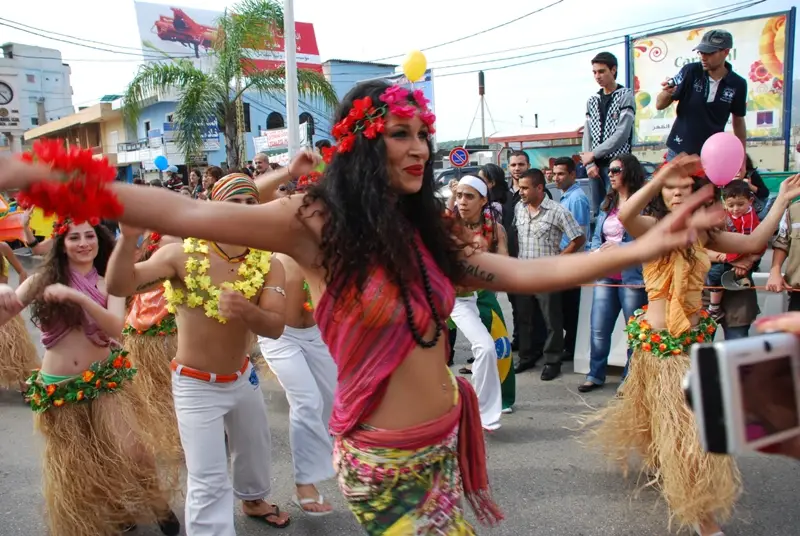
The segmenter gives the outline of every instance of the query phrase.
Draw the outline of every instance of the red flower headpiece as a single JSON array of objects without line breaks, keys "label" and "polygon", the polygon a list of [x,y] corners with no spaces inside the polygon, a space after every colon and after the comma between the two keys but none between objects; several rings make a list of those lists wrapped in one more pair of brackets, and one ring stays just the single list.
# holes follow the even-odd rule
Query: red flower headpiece
[{"label": "red flower headpiece", "polygon": [[316,171],[312,171],[307,175],[303,175],[298,179],[295,187],[295,191],[299,193],[304,191],[320,181],[322,177],[322,173]]},{"label": "red flower headpiece", "polygon": [[152,232],[149,237],[149,243],[146,249],[151,253],[158,249],[162,236],[158,233]]},{"label": "red flower headpiece", "polygon": [[347,116],[336,124],[331,131],[334,137],[338,141],[338,145],[322,151],[323,160],[327,163],[331,161],[335,153],[343,153],[351,151],[355,143],[356,135],[360,133],[367,139],[374,139],[384,131],[386,114],[391,114],[404,118],[412,118],[418,111],[421,120],[428,128],[430,134],[435,134],[435,116],[428,108],[428,101],[421,90],[417,89],[412,92],[400,85],[392,85],[386,89],[379,99],[383,104],[376,107],[369,96],[354,100],[353,105]]},{"label": "red flower headpiece", "polygon": [[116,196],[107,186],[116,179],[116,169],[110,166],[106,158],[95,159],[91,150],[74,147],[66,148],[61,140],[44,140],[36,141],[31,152],[22,155],[22,159],[28,162],[36,162],[45,164],[55,171],[62,172],[66,180],[59,182],[40,182],[19,193],[17,197],[19,204],[23,209],[38,205],[47,215],[55,214],[65,218],[69,218],[75,223],[100,221],[100,219],[118,219],[123,209]]},{"label": "red flower headpiece", "polygon": [[51,236],[51,238],[55,239],[59,236],[64,235],[68,232],[69,228],[74,222],[68,217],[66,218],[58,218],[53,224],[53,230]]}]

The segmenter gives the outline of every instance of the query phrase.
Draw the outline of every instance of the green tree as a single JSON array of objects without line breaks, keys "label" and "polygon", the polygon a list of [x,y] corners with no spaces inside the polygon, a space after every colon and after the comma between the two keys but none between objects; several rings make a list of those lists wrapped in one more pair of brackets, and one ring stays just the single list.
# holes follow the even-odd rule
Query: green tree
[{"label": "green tree", "polygon": [[[147,99],[160,92],[178,89],[179,97],[174,116],[176,144],[187,157],[202,154],[203,140],[209,118],[216,117],[220,128],[224,134],[228,163],[231,168],[241,167],[240,154],[244,139],[240,139],[237,115],[237,101],[247,90],[269,95],[285,92],[285,66],[270,70],[259,70],[255,68],[253,51],[273,48],[277,30],[284,27],[282,6],[277,0],[243,0],[230,11],[226,10],[219,20],[217,33],[208,52],[212,59],[210,71],[203,71],[185,58],[170,58],[142,66],[125,91],[123,111],[129,123],[135,124]],[[337,103],[336,93],[328,81],[318,72],[298,68],[299,96],[317,98],[327,107],[335,107]]]}]

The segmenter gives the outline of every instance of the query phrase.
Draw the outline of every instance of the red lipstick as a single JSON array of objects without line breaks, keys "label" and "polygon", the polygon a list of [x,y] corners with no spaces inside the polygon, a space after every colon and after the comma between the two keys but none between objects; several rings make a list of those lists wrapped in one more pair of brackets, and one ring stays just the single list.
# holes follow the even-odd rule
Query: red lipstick
[{"label": "red lipstick", "polygon": [[414,176],[422,176],[424,172],[424,167],[421,165],[414,165],[404,168],[404,171]]}]

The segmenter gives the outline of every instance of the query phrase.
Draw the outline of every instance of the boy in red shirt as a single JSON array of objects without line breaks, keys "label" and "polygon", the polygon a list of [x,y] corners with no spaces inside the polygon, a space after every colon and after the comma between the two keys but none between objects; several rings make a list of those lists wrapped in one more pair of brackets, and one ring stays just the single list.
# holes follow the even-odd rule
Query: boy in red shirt
[{"label": "boy in red shirt", "polygon": [[[742,180],[733,180],[722,189],[722,196],[727,215],[727,231],[750,235],[760,222],[759,218],[753,207],[754,196],[748,184]],[[733,263],[746,255],[729,253],[720,255],[719,260],[725,262],[713,262],[707,277],[707,285],[711,287],[722,287],[721,279],[724,273],[735,269]],[[724,291],[720,289],[712,289],[710,293],[710,299],[709,312],[714,319],[718,321],[723,315],[720,306],[723,297]],[[713,252],[710,257],[714,260]]]}]

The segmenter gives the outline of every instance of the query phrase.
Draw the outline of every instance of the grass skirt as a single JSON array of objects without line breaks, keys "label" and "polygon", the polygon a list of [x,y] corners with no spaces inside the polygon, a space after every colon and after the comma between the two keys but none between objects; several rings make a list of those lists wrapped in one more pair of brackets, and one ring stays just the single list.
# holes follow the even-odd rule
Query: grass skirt
[{"label": "grass skirt", "polygon": [[[132,382],[132,388],[138,391],[143,403],[140,420],[146,420],[151,429],[159,431],[155,447],[157,459],[171,465],[176,465],[178,473],[183,463],[183,455],[174,406],[172,390],[170,363],[177,353],[177,334],[158,336],[127,334],[124,339],[123,345],[127,351],[129,358],[137,369],[137,373]],[[170,476],[170,481],[175,477]]]},{"label": "grass skirt", "polygon": [[730,517],[741,488],[740,474],[733,457],[707,453],[701,447],[693,413],[687,405],[682,388],[682,381],[689,367],[689,357],[684,353],[661,358],[641,348],[636,348],[632,356],[629,373],[621,389],[622,395],[612,399],[606,408],[587,418],[583,423],[590,427],[589,443],[601,449],[610,459],[621,464],[626,473],[632,457],[638,457],[643,464],[642,471],[648,475],[647,486],[656,488],[666,501],[670,512],[670,522],[677,521],[681,527],[695,525],[707,520],[711,515],[720,524]]},{"label": "grass skirt", "polygon": [[12,389],[19,389],[21,384],[29,377],[32,371],[40,366],[37,350],[28,333],[24,320],[19,314],[0,327],[0,387]]},{"label": "grass skirt", "polygon": [[44,495],[47,513],[47,520],[51,536],[118,536],[122,525],[135,521],[139,523],[154,523],[158,514],[164,514],[166,495],[160,488],[153,455],[153,436],[158,432],[139,421],[137,408],[142,401],[136,390],[127,385],[112,392],[101,393],[94,400],[77,403],[69,403],[34,414],[35,426],[43,435],[45,442],[43,462]]}]

